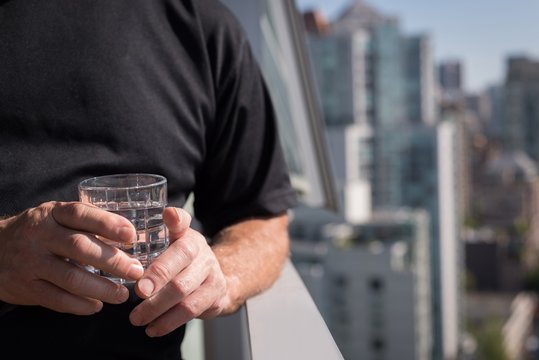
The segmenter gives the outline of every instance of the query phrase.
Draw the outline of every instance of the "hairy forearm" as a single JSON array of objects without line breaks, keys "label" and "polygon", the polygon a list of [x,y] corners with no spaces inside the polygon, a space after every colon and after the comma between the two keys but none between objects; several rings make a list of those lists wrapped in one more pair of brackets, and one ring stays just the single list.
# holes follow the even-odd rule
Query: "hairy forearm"
[{"label": "hairy forearm", "polygon": [[219,261],[222,270],[227,280],[229,305],[224,313],[231,313],[244,303],[248,298],[257,294],[270,287],[278,277],[289,254],[288,219],[287,214],[273,218],[248,220],[229,227],[218,234],[212,247]]}]

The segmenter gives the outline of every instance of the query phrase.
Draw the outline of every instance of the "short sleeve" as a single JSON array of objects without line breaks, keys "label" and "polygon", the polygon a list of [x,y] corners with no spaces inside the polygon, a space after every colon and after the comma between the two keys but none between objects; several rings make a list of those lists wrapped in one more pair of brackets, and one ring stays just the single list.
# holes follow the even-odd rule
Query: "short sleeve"
[{"label": "short sleeve", "polygon": [[270,95],[256,60],[253,55],[246,37],[236,19],[224,8],[219,8],[206,20],[219,19],[205,27],[209,30],[206,36],[214,81],[216,102],[214,119],[210,119],[206,135],[206,151],[204,165],[197,174],[194,202],[195,217],[199,220],[205,233],[210,236],[227,226],[244,219],[277,215],[296,205],[296,195],[291,185],[287,166],[280,141],[276,117]]}]

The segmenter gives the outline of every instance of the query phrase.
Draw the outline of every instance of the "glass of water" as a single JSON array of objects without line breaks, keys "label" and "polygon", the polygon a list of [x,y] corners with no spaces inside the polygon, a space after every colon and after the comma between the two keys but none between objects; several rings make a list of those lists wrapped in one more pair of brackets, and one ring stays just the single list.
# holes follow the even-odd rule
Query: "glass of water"
[{"label": "glass of water", "polygon": [[[105,243],[119,248],[140,261],[145,268],[169,246],[168,232],[163,220],[163,211],[167,203],[167,179],[161,175],[137,173],[108,175],[90,178],[82,181],[79,185],[79,197],[81,202],[93,204],[98,207],[125,217],[134,225],[137,234],[132,243],[121,243],[101,238]],[[89,270],[106,277],[117,283],[125,283],[129,281],[90,267]]]}]

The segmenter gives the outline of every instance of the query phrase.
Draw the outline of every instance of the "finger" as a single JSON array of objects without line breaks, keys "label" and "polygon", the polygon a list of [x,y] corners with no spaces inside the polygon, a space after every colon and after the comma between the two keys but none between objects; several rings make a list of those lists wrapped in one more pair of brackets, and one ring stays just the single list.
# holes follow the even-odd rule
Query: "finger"
[{"label": "finger", "polygon": [[119,304],[125,302],[129,296],[129,292],[127,288],[95,274],[91,273],[85,269],[73,263],[68,262],[56,257],[51,256],[48,261],[44,261],[42,269],[34,269],[41,275],[42,279],[74,295],[87,298],[91,298],[113,304]]},{"label": "finger", "polygon": [[54,220],[59,224],[65,227],[95,234],[115,241],[124,242],[129,242],[136,238],[136,232],[133,225],[125,218],[121,216],[96,207],[94,205],[76,202],[67,203],[57,202],[53,208],[51,213]]},{"label": "finger", "polygon": [[161,290],[151,297],[145,300],[132,311],[130,318],[133,324],[138,326],[147,324],[159,317],[169,309],[176,305],[180,300],[185,298],[198,289],[209,275],[209,267],[197,265],[190,266],[185,269],[177,276],[162,288]]},{"label": "finger", "polygon": [[169,236],[172,242],[181,237],[186,231],[189,227],[191,223],[192,218],[190,214],[186,211],[180,208],[169,207],[164,209],[163,215],[163,219],[167,227],[169,232]]},{"label": "finger", "polygon": [[48,245],[49,251],[62,257],[72,259],[79,263],[84,264],[91,265],[99,269],[130,280],[137,280],[143,275],[144,269],[141,263],[136,259],[131,257],[124,252],[117,248],[106,244],[90,234],[80,233],[61,228],[56,231],[57,238],[62,240],[50,241]]},{"label": "finger", "polygon": [[198,238],[202,236],[194,231],[187,231],[185,235],[180,239],[169,246],[169,248],[165,251],[149,265],[142,278],[137,283],[135,288],[139,296],[143,298],[147,298],[158,292],[162,288],[185,268],[195,260],[199,253],[201,241],[206,241]]},{"label": "finger", "polygon": [[94,299],[77,296],[66,291],[44,280],[35,280],[31,285],[32,292],[36,294],[35,298],[39,299],[39,305],[58,312],[67,313],[78,315],[91,315],[101,311],[103,304],[101,301]]},{"label": "finger", "polygon": [[215,293],[215,289],[208,285],[204,285],[170,309],[164,314],[147,325],[145,332],[150,337],[156,337],[165,335],[191,320],[196,318],[202,314],[206,309],[211,308],[216,301]]}]

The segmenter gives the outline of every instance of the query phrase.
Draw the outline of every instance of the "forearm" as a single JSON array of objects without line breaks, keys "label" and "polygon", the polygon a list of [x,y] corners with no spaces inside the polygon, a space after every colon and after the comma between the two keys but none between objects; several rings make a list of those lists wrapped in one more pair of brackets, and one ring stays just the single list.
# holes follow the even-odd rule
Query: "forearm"
[{"label": "forearm", "polygon": [[234,312],[250,297],[255,295],[270,287],[278,277],[289,254],[288,215],[282,215],[273,218],[248,220],[229,227],[218,234],[212,247],[227,281],[228,305],[224,312],[226,314]]}]

